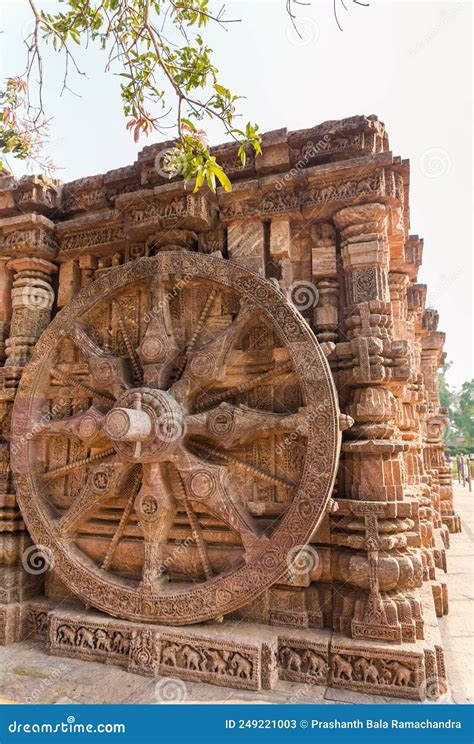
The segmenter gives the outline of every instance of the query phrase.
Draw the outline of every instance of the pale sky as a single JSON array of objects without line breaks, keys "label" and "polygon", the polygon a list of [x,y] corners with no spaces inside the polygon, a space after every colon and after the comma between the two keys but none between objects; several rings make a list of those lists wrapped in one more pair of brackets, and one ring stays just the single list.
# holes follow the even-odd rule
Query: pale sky
[{"label": "pale sky", "polygon": [[[428,304],[440,310],[439,329],[447,332],[446,352],[453,365],[447,376],[451,385],[459,386],[473,375],[472,354],[472,243],[471,212],[472,112],[471,5],[464,2],[386,2],[375,0],[366,9],[345,0],[348,11],[336,0],[344,32],[338,30],[332,14],[332,2],[313,2],[309,5],[295,5],[302,39],[294,33],[285,11],[285,2],[233,2],[226,3],[227,17],[242,19],[225,30],[215,28],[206,38],[215,51],[223,84],[246,98],[239,103],[243,121],[257,121],[262,132],[284,127],[290,130],[310,127],[326,120],[362,114],[376,114],[386,124],[393,153],[411,161],[411,233],[425,237],[425,253],[418,280],[428,284]],[[56,176],[65,181],[102,172],[132,163],[141,147],[161,139],[155,135],[135,145],[124,124],[117,79],[103,73],[105,59],[99,51],[78,49],[77,60],[88,76],[70,81],[79,98],[69,93],[59,98],[63,70],[54,54],[45,54],[46,108],[52,118],[50,152],[60,169]],[[0,26],[3,31],[0,78],[23,73],[25,59],[22,38],[32,30],[28,0],[1,0]],[[210,141],[216,144],[226,139],[217,125],[207,126]],[[9,165],[16,175],[24,174],[24,165],[9,159]],[[37,3],[50,10],[62,6],[54,2]]]}]

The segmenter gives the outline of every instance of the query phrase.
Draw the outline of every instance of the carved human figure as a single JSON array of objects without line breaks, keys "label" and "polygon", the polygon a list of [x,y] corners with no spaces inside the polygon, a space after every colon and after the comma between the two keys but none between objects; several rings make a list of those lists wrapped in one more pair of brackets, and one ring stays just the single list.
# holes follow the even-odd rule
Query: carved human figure
[{"label": "carved human figure", "polygon": [[47,632],[48,624],[48,614],[45,612],[38,612],[33,615],[32,622],[34,628],[36,633],[42,634]]}]

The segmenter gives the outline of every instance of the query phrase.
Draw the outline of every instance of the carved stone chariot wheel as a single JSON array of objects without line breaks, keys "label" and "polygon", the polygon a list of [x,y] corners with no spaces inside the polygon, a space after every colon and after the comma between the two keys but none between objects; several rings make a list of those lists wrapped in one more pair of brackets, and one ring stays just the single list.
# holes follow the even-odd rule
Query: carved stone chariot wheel
[{"label": "carved stone chariot wheel", "polygon": [[288,573],[288,557],[304,547],[319,524],[332,490],[340,447],[337,400],[327,361],[309,326],[277,286],[239,265],[211,256],[172,250],[109,270],[81,291],[55,318],[37,343],[32,360],[24,370],[15,403],[12,426],[12,456],[18,500],[26,524],[34,541],[50,554],[52,567],[64,584],[88,605],[125,619],[184,625],[218,617],[244,606]]}]

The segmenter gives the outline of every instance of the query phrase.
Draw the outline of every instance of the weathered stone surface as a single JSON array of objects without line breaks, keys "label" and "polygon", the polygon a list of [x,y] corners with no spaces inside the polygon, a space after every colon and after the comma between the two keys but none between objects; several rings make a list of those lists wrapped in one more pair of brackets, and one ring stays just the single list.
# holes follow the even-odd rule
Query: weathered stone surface
[{"label": "weathered stone surface", "polygon": [[[438,573],[445,570],[449,533],[460,529],[442,443],[445,412],[439,405],[437,370],[443,362],[444,334],[437,331],[437,312],[425,308],[426,287],[416,283],[424,242],[408,233],[409,163],[391,155],[384,125],[373,116],[326,122],[309,130],[269,132],[263,139],[263,157],[239,166],[234,144],[214,150],[236,181],[231,194],[190,193],[177,178],[168,183],[154,166],[159,146],[146,147],[133,165],[64,185],[41,177],[0,181],[0,422],[0,522],[4,551],[0,580],[3,642],[46,637],[52,653],[108,662],[142,674],[174,676],[255,691],[287,682],[348,689],[352,692],[423,699],[428,678],[436,695],[445,669],[435,620],[448,612],[447,588]],[[102,613],[100,620],[78,608],[74,617],[63,617],[55,605],[74,596]],[[245,640],[226,636],[222,615],[245,622]]]}]

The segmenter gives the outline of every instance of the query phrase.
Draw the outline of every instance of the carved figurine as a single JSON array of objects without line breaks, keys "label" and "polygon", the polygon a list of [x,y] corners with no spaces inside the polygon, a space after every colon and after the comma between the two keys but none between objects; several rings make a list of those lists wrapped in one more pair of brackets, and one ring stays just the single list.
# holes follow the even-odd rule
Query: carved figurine
[{"label": "carved figurine", "polygon": [[230,663],[230,667],[233,672],[234,676],[240,678],[249,679],[252,674],[252,664],[239,653],[235,653]]}]

